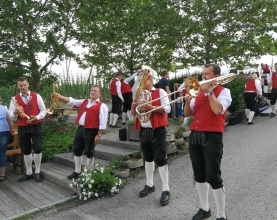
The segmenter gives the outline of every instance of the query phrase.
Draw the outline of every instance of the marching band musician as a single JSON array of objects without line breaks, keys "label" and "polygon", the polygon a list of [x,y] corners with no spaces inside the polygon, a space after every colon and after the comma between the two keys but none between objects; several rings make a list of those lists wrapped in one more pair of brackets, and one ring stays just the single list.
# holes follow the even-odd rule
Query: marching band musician
[{"label": "marching band musician", "polygon": [[267,78],[268,84],[268,89],[270,94],[271,91],[270,102],[270,103],[272,111],[270,115],[271,118],[276,116],[276,105],[275,107],[277,96],[277,63],[274,64],[275,72],[270,73]]},{"label": "marching band musician", "polygon": [[248,125],[251,125],[255,123],[252,120],[254,116],[255,112],[256,100],[257,92],[259,97],[262,97],[262,89],[260,85],[260,83],[258,79],[257,74],[252,74],[251,77],[251,79],[246,83],[245,88],[245,92],[243,96],[246,104],[245,112],[246,116],[246,120],[248,121]]},{"label": "marching band musician", "polygon": [[[35,182],[41,182],[42,178],[40,175],[40,170],[42,155],[42,130],[41,123],[46,114],[46,109],[43,101],[41,96],[34,92],[29,91],[29,84],[26,77],[20,77],[17,81],[17,86],[21,92],[15,96],[15,101],[12,100],[10,103],[9,111],[12,118],[17,116],[18,131],[18,135],[21,149],[24,155],[24,161],[26,169],[26,174],[22,177],[18,179],[19,182],[26,181],[35,178]],[[32,170],[32,163],[33,159],[35,164],[35,174],[33,177]],[[21,112],[24,112],[27,116],[23,117]],[[32,157],[32,147],[34,152],[34,157]],[[25,118],[28,117],[29,119]]]},{"label": "marching band musician", "polygon": [[[189,140],[189,149],[194,175],[194,179],[196,182],[196,187],[200,198],[201,208],[192,218],[194,220],[201,220],[207,218],[211,215],[208,199],[209,185],[212,187],[217,210],[217,220],[225,220],[225,192],[222,182],[220,166],[223,153],[223,146],[222,139],[224,131],[225,117],[228,108],[232,101],[229,89],[223,87],[218,85],[214,86],[210,83],[206,83],[201,86],[202,90],[197,98],[193,98],[188,95],[185,97],[186,101],[184,112],[185,116],[188,117],[194,114],[194,118],[190,127],[191,132]],[[206,64],[204,68],[202,78],[203,80],[214,79],[220,75],[221,69],[217,64]]]},{"label": "marching band musician", "polygon": [[82,158],[83,150],[87,158],[86,164],[89,170],[92,170],[94,165],[94,151],[95,145],[99,143],[103,132],[106,128],[108,115],[108,107],[103,103],[100,100],[102,89],[99,85],[92,85],[90,92],[90,99],[84,99],[78,100],[71,97],[66,97],[58,94],[58,99],[68,104],[69,105],[79,107],[79,111],[75,123],[78,127],[74,140],[74,153],[75,171],[70,175],[66,177],[69,179],[76,179],[81,172]]},{"label": "marching band musician", "polygon": [[120,70],[116,75],[116,78],[113,79],[110,84],[110,94],[112,97],[112,109],[110,115],[110,121],[109,126],[113,128],[119,128],[121,127],[116,124],[121,110],[122,103],[126,102],[125,101],[122,95],[121,90],[121,81],[123,78],[123,74]]},{"label": "marching band musician", "polygon": [[125,100],[123,104],[122,119],[123,123],[121,124],[124,125],[126,124],[126,121],[127,115],[129,120],[132,120],[132,116],[130,111],[131,109],[131,105],[133,100],[132,97],[132,91],[130,86],[129,83],[132,80],[137,76],[138,72],[135,72],[134,74],[127,78],[121,81],[121,92],[124,100]]},{"label": "marching band musician", "polygon": [[[145,159],[146,184],[143,190],[139,192],[139,197],[144,197],[151,193],[155,191],[155,187],[153,181],[153,175],[155,168],[155,162],[158,166],[159,173],[162,181],[162,194],[160,200],[160,205],[167,205],[170,199],[169,184],[169,174],[167,162],[166,148],[166,131],[165,127],[168,125],[167,114],[170,113],[171,107],[170,109],[169,100],[167,94],[163,89],[156,88],[153,86],[153,73],[149,74],[142,88],[144,90],[148,90],[151,94],[152,100],[156,99],[160,97],[165,97],[155,101],[151,104],[145,104],[142,108],[143,112],[144,111],[154,110],[151,115],[150,120],[146,122],[140,122],[138,118],[136,118],[135,129],[140,131],[139,134],[142,152]],[[131,113],[134,117],[136,114],[136,108],[140,103],[136,99],[132,104]],[[155,108],[158,106],[165,106],[158,109]]]}]

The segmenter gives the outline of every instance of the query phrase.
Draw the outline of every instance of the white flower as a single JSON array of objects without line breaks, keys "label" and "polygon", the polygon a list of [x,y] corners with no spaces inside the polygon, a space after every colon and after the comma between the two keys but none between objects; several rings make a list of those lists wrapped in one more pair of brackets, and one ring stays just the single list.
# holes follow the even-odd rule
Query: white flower
[{"label": "white flower", "polygon": [[82,194],[85,195],[86,195],[86,192],[84,190]]},{"label": "white flower", "polygon": [[80,184],[80,187],[83,188],[83,184]]},{"label": "white flower", "polygon": [[82,199],[82,195],[80,193],[79,197],[80,201]]},{"label": "white flower", "polygon": [[84,197],[84,200],[87,200],[87,197]]},{"label": "white flower", "polygon": [[70,187],[73,187],[73,184],[69,184]]},{"label": "white flower", "polygon": [[87,186],[90,188],[92,188],[92,185],[90,184]]},{"label": "white flower", "polygon": [[91,198],[91,195],[89,193],[88,198]]},{"label": "white flower", "polygon": [[98,193],[95,193],[95,197],[98,197]]},{"label": "white flower", "polygon": [[84,172],[87,172],[86,166],[84,169]]},{"label": "white flower", "polygon": [[92,183],[94,183],[94,180],[92,179],[89,181]]},{"label": "white flower", "polygon": [[73,182],[74,185],[77,185],[77,182]]}]

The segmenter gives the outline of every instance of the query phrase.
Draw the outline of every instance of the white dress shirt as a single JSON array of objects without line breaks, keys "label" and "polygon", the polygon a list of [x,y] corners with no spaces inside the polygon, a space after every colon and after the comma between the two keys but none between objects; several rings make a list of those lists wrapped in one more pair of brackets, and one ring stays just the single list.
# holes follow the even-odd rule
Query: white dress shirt
[{"label": "white dress shirt", "polygon": [[118,80],[116,83],[116,89],[118,96],[122,101],[123,99],[123,97],[121,91],[121,82],[118,78],[117,80]]},{"label": "white dress shirt", "polygon": [[[220,93],[218,97],[217,98],[217,99],[221,104],[223,108],[222,112],[220,113],[223,114],[224,114],[226,110],[231,104],[232,100],[230,92],[230,90],[226,88],[224,88]],[[192,98],[190,103],[190,107],[193,114],[194,113],[194,109],[195,103],[196,98]],[[209,93],[205,93],[205,96],[209,95],[207,94]]]},{"label": "white dress shirt", "polygon": [[[160,97],[164,97],[160,99],[161,103],[161,105],[166,105],[162,108],[164,108],[166,114],[170,113],[171,109],[171,105],[170,107],[169,102],[168,95],[165,90],[161,89],[159,89],[159,93]],[[145,122],[141,122],[141,126],[145,128],[152,128],[152,125],[150,119],[149,121],[144,123]],[[151,91],[155,91],[155,87],[154,86],[151,90]]]},{"label": "white dress shirt", "polygon": [[[43,101],[42,97],[38,94],[36,92],[37,98],[37,100],[39,111],[38,115],[34,116],[38,119],[36,120],[40,120],[44,118],[46,114],[46,108]],[[14,110],[15,112],[16,107],[13,101],[13,100],[10,101],[9,112],[11,117],[13,118],[17,115],[14,115]],[[27,104],[31,97],[30,96],[30,91],[28,91],[26,98],[22,96],[24,95],[20,92],[20,96],[25,104]],[[26,111],[25,113],[27,114]]]},{"label": "white dress shirt", "polygon": [[[108,108],[105,104],[103,102],[100,108],[99,121],[99,130],[105,130],[106,128],[108,116]],[[69,97],[70,101],[69,101],[68,105],[73,106],[75,106],[80,107],[81,105],[85,100],[85,99],[78,100],[71,97]],[[85,123],[86,111],[85,111],[80,118],[78,123],[80,124],[78,125],[84,126]],[[86,108],[89,108],[94,105],[98,102],[99,102],[99,99],[92,101],[90,100],[92,99],[88,99],[88,104],[87,102]]]}]

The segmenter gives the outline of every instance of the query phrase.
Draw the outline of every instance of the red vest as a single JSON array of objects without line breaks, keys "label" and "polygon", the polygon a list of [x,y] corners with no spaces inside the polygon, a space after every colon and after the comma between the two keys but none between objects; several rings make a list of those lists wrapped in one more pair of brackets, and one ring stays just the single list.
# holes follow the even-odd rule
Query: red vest
[{"label": "red vest", "polygon": [[124,79],[121,83],[121,91],[122,95],[126,93],[132,92],[130,85],[128,83],[124,82]]},{"label": "red vest", "polygon": [[277,79],[276,72],[272,72],[272,88],[276,89],[277,87]]},{"label": "red vest", "polygon": [[[190,127],[191,130],[200,131],[219,132],[224,133],[225,117],[227,110],[227,108],[223,116],[222,114],[217,115],[212,112],[208,98],[208,96],[204,96],[204,92],[201,92],[199,96],[197,97],[195,101],[194,112],[194,118],[192,123]],[[220,93],[224,88],[222,86],[218,86],[213,89],[213,91],[215,96],[218,97]]]},{"label": "red vest", "polygon": [[[24,103],[22,99],[23,97],[20,96],[20,94],[17,94],[15,97],[16,100],[19,106],[23,107],[24,113],[29,116],[34,116],[38,115],[40,111],[38,106],[37,99],[37,94],[34,92],[30,92],[29,102],[28,105]],[[20,126],[24,126],[33,125],[41,122],[43,120],[38,120],[32,123],[31,124],[27,123],[27,118],[24,118],[19,115],[21,114],[18,114],[17,120],[17,124]],[[30,111],[29,113],[28,108],[29,106]]]},{"label": "red vest", "polygon": [[116,78],[112,80],[110,84],[110,94],[113,95],[117,96],[118,94],[117,93],[116,86],[116,82],[119,80]]},{"label": "red vest", "polygon": [[[152,125],[152,130],[159,127],[166,126],[168,125],[167,116],[167,114],[162,114],[154,112],[152,112],[150,119],[150,121]],[[161,89],[157,88],[156,88],[154,92],[153,90],[151,94],[152,100],[156,99],[160,97],[159,90]],[[140,122],[137,117],[135,123],[134,127],[136,130],[140,130]],[[154,106],[161,106],[161,101],[159,100],[156,101],[151,104]]]},{"label": "red vest", "polygon": [[252,80],[249,80],[246,84],[245,92],[250,91],[255,91],[253,92],[257,93],[257,90],[255,84],[255,79],[250,79]]},{"label": "red vest", "polygon": [[79,125],[79,121],[84,112],[86,111],[86,114],[84,128],[100,129],[99,128],[100,121],[99,120],[100,108],[102,104],[100,101],[95,104],[97,105],[94,105],[88,108],[86,108],[88,101],[89,100],[84,100],[84,101],[81,105],[79,109],[79,112],[75,122],[76,125]]}]

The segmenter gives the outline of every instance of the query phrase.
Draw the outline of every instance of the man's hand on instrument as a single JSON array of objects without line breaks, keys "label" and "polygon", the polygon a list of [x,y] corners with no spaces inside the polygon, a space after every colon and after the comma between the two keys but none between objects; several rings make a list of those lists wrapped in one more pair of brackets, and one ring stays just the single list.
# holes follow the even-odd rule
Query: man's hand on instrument
[{"label": "man's hand on instrument", "polygon": [[37,118],[35,116],[31,115],[29,120],[27,120],[27,123],[31,124],[33,122],[37,121]]},{"label": "man's hand on instrument", "polygon": [[190,103],[190,102],[192,98],[191,96],[187,95],[184,96],[186,103]]}]

